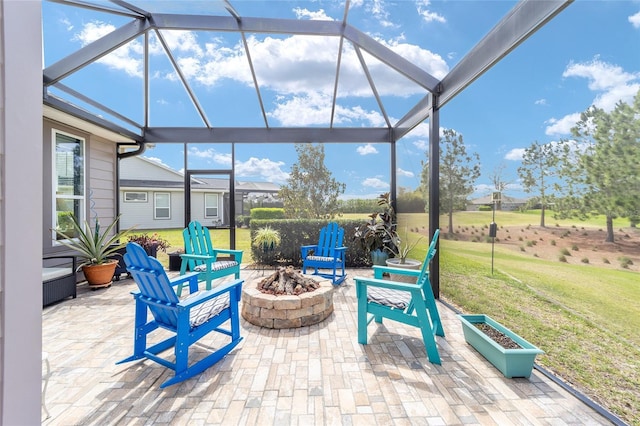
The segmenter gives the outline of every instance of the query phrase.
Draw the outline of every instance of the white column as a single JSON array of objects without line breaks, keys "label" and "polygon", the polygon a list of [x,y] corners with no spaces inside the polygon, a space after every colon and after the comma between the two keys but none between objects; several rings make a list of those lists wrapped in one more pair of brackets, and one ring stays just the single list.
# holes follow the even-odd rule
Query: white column
[{"label": "white column", "polygon": [[41,265],[43,233],[42,187],[43,183],[42,170],[42,66],[41,1],[0,0],[0,293],[0,394],[0,425],[40,425],[41,412],[42,300]]}]

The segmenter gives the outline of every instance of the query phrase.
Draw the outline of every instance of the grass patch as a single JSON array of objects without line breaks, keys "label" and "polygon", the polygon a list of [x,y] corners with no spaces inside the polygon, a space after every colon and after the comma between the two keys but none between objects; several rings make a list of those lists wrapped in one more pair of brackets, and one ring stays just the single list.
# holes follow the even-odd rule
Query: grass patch
[{"label": "grass patch", "polygon": [[469,313],[487,313],[546,352],[537,361],[542,365],[553,371],[622,418],[632,424],[640,422],[640,336],[637,331],[640,326],[640,304],[624,302],[640,300],[640,288],[637,284],[638,273],[554,262],[529,257],[496,247],[494,275],[491,275],[491,252],[486,247],[445,240],[441,244],[441,296]]}]

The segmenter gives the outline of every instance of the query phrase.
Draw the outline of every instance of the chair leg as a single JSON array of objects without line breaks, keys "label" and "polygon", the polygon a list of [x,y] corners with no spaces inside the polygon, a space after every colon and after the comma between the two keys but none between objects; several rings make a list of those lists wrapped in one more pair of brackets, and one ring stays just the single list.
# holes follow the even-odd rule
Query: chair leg
[{"label": "chair leg", "polygon": [[367,327],[368,323],[367,318],[367,295],[366,286],[359,285],[356,281],[358,313],[357,323],[358,329],[358,342],[361,344],[367,344]]},{"label": "chair leg", "polygon": [[441,361],[438,350],[435,338],[435,334],[431,322],[427,313],[427,309],[419,290],[411,293],[414,300],[415,304],[416,313],[427,355],[430,362],[440,365]]}]

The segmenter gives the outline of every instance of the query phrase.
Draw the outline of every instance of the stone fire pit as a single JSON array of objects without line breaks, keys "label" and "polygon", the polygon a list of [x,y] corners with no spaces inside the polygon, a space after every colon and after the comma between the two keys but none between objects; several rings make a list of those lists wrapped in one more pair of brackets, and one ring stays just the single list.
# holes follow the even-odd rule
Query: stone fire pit
[{"label": "stone fire pit", "polygon": [[290,294],[266,294],[258,289],[258,285],[264,280],[268,278],[262,277],[245,281],[242,292],[242,308],[241,313],[243,318],[252,324],[267,328],[279,329],[286,328],[294,328],[312,325],[320,322],[327,318],[333,311],[333,287],[330,281],[317,276],[300,275],[306,279],[310,278],[318,283],[319,287],[312,291],[302,293],[298,295]]}]

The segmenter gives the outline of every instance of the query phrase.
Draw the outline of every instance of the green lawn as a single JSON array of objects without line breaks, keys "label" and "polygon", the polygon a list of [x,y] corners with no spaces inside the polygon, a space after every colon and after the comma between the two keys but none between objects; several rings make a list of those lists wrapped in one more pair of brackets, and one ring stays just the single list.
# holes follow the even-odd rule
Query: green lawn
[{"label": "green lawn", "polygon": [[[640,300],[640,274],[630,271],[602,268],[591,265],[573,265],[543,260],[515,252],[499,246],[495,247],[494,272],[491,274],[491,244],[463,242],[442,239],[440,244],[441,274],[440,289],[442,298],[467,313],[484,313],[499,321],[545,351],[536,361],[631,424],[640,424]],[[409,257],[424,258],[429,242],[427,238],[428,218],[426,214],[403,214],[398,217],[400,234],[408,227],[410,239],[421,239]],[[538,225],[539,211],[528,212],[496,212],[496,222],[502,226]],[[454,215],[454,226],[481,226],[492,222],[492,212],[459,212]],[[578,226],[604,228],[604,218],[600,217],[585,221],[556,221],[548,214],[546,226]],[[237,234],[237,247],[244,250],[243,263],[251,263],[249,229],[238,229]],[[157,231],[170,241],[172,247],[182,247],[181,230]],[[613,224],[616,228],[628,226],[628,220],[620,219]],[[164,264],[168,264],[167,256],[162,252],[158,257]],[[344,218],[366,218],[366,215],[343,215]],[[447,221],[446,215],[439,221],[445,228]],[[213,230],[213,237],[215,242],[217,233],[226,231]]]}]

